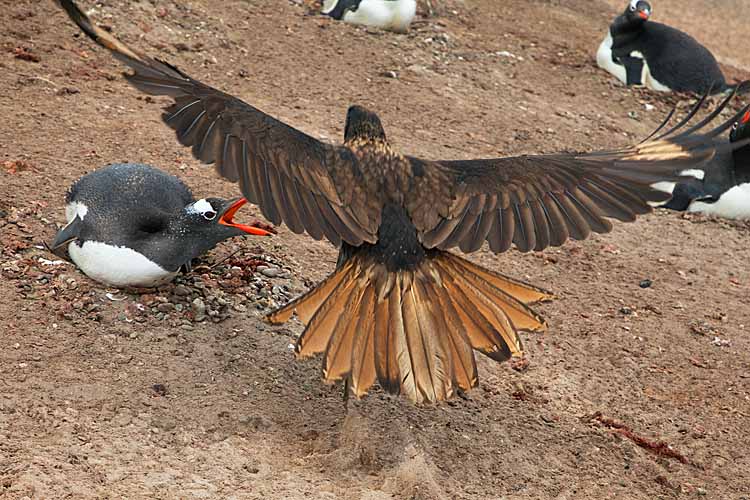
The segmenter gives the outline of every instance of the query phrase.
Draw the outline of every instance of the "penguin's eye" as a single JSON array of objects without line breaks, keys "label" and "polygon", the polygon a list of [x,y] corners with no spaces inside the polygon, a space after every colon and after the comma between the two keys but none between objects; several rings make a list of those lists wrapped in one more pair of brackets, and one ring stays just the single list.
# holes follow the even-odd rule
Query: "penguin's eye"
[{"label": "penguin's eye", "polygon": [[207,212],[203,212],[202,215],[205,219],[210,221],[216,218],[217,213],[213,211],[205,211]]},{"label": "penguin's eye", "polygon": [[739,124],[740,123],[736,122],[732,125],[732,131],[737,130]]},{"label": "penguin's eye", "polygon": [[631,4],[629,8],[630,11],[634,11],[636,10],[636,6]]}]

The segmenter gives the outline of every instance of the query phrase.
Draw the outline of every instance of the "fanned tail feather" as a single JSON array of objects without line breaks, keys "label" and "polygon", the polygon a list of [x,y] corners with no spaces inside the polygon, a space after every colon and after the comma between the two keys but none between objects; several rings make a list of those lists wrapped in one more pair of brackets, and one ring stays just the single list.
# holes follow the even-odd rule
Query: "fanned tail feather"
[{"label": "fanned tail feather", "polygon": [[548,292],[483,268],[460,257],[436,250],[413,268],[389,272],[384,264],[378,263],[364,252],[353,255],[315,289],[269,315],[266,319],[275,324],[286,322],[294,312],[306,326],[296,345],[297,356],[305,358],[323,352],[323,379],[330,384],[347,378],[355,396],[362,397],[376,381],[388,392],[403,395],[416,402],[433,402],[448,399],[459,389],[467,391],[478,384],[478,375],[473,350],[478,350],[498,362],[523,354],[518,330],[539,331],[546,329],[544,321],[528,305],[553,297]]}]

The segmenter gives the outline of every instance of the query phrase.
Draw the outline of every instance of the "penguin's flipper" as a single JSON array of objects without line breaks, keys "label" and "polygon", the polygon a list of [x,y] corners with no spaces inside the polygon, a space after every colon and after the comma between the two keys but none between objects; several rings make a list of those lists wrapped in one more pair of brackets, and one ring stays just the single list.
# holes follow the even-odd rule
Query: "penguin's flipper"
[{"label": "penguin's flipper", "polygon": [[54,239],[49,246],[49,247],[53,252],[64,246],[68,243],[76,239],[80,236],[82,225],[82,220],[77,214],[76,217],[70,221],[67,225],[60,229]]},{"label": "penguin's flipper", "polygon": [[645,63],[644,59],[630,55],[619,57],[619,62],[623,65],[626,71],[626,85],[630,86],[633,85],[644,85],[642,78],[644,65]]},{"label": "penguin's flipper", "polygon": [[677,211],[686,211],[691,203],[695,201],[701,201],[709,203],[717,201],[703,189],[702,183],[698,182],[681,182],[676,184],[672,192],[672,198],[661,207]]}]

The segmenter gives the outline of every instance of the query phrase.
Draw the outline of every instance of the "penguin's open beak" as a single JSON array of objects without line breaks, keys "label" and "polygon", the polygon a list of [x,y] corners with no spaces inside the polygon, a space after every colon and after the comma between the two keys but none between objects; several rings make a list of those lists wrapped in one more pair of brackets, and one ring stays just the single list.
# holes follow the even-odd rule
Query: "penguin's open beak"
[{"label": "penguin's open beak", "polygon": [[638,13],[639,17],[645,20],[648,20],[650,16],[650,12],[647,10],[639,10]]},{"label": "penguin's open beak", "polygon": [[[247,225],[233,222],[233,218],[236,213],[247,201],[245,198],[238,198],[229,202],[226,208],[220,216],[218,222],[223,225],[236,228],[252,235],[265,236],[269,236],[277,232],[272,227],[256,221],[253,225]],[[260,225],[266,226],[266,228],[255,227]]]}]

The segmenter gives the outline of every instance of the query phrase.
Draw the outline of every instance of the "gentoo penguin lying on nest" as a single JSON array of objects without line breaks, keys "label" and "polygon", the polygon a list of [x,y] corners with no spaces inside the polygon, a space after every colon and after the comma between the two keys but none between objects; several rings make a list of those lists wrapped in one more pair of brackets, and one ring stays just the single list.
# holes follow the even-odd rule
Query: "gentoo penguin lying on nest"
[{"label": "gentoo penguin lying on nest", "polygon": [[416,0],[324,0],[322,12],[337,20],[342,20],[349,23],[370,26],[402,33],[406,32],[416,13]]},{"label": "gentoo penguin lying on nest", "polygon": [[67,225],[59,231],[51,245],[52,250],[62,249],[66,244],[71,259],[89,277],[108,285],[120,287],[128,286],[151,287],[169,282],[183,266],[189,267],[191,261],[223,240],[244,234],[269,235],[269,231],[233,222],[233,215],[247,201],[243,198],[229,201],[217,198],[195,200],[189,188],[178,178],[148,165],[127,163],[110,165],[83,176],[72,185],[66,196],[66,213]]},{"label": "gentoo penguin lying on nest", "polygon": [[[662,206],[675,210],[703,213],[731,219],[750,219],[750,144],[733,151],[717,155],[705,169],[702,178],[688,178],[674,185],[666,184],[666,190],[672,190],[672,200]],[[746,112],[732,127],[729,137],[731,143],[750,139],[750,112]]]},{"label": "gentoo penguin lying on nest", "polygon": [[702,94],[709,91],[719,92],[727,89],[727,84],[716,60],[709,50],[685,33],[674,28],[648,20],[653,12],[650,5],[646,0],[631,0],[623,13],[615,18],[597,52],[597,64],[615,76],[626,85],[641,85],[656,91],[692,92]]},{"label": "gentoo penguin lying on nest", "polygon": [[322,374],[327,382],[343,381],[360,398],[377,382],[386,392],[403,395],[416,402],[436,402],[478,385],[478,372],[474,349],[498,362],[523,355],[520,331],[543,331],[547,325],[530,305],[553,297],[549,292],[483,267],[451,251],[476,252],[485,245],[494,253],[506,252],[514,245],[521,251],[539,250],[612,230],[611,218],[629,222],[650,211],[650,202],[665,202],[669,195],[653,188],[652,184],[698,175],[705,163],[716,154],[742,145],[716,142],[713,137],[743,115],[702,134],[716,123],[716,115],[688,134],[675,134],[616,150],[463,160],[424,159],[402,154],[391,146],[379,116],[363,107],[351,106],[347,113],[343,143],[327,144],[270,116],[242,100],[196,80],[175,67],[133,50],[93,23],[71,0],[58,0],[71,18],[84,32],[134,71],[125,78],[144,93],[170,96],[173,101],[162,114],[164,122],[176,131],[181,143],[205,163],[215,163],[218,174],[237,183],[249,201],[258,204],[266,218],[275,223],[285,222],[293,233],[307,232],[314,239],[326,238],[340,251],[337,266],[326,279],[297,299],[266,317],[273,325],[287,322],[295,313],[306,326],[294,347],[299,358],[323,353]]}]

